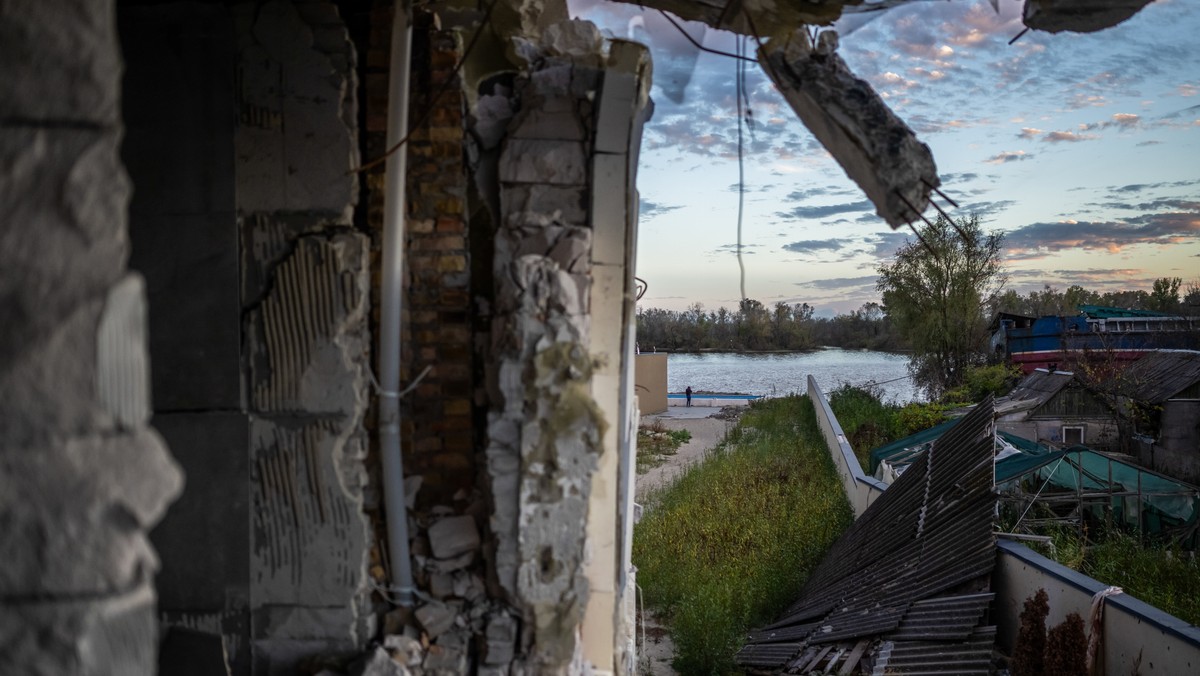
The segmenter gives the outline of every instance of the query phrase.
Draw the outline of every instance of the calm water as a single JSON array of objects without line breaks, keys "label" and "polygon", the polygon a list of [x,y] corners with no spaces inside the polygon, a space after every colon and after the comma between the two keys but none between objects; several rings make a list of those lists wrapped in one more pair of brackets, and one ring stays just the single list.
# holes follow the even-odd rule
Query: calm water
[{"label": "calm water", "polygon": [[689,386],[698,391],[735,392],[770,396],[806,392],[806,375],[813,375],[826,394],[845,382],[855,385],[878,384],[888,401],[908,402],[919,398],[907,373],[908,356],[863,350],[844,350],[837,348],[825,348],[814,352],[797,354],[768,354],[754,355],[723,353],[697,354],[671,354],[668,358],[668,392],[681,392]]}]

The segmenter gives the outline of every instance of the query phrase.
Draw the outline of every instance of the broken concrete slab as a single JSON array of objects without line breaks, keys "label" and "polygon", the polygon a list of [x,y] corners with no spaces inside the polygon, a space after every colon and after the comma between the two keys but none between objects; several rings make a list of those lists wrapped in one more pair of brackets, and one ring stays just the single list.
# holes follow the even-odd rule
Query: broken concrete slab
[{"label": "broken concrete slab", "polygon": [[440,519],[429,527],[428,534],[432,555],[439,559],[449,559],[477,549],[481,543],[478,529],[473,518],[465,515],[448,517]]},{"label": "broken concrete slab", "polygon": [[1130,18],[1154,0],[1026,0],[1022,16],[1023,24],[1032,29],[1052,33],[1065,31],[1078,32],[1093,32],[1112,27]]},{"label": "broken concrete slab", "polygon": [[428,603],[416,609],[415,617],[431,638],[436,638],[453,627],[460,607],[456,604]]},{"label": "broken concrete slab", "polygon": [[931,152],[902,120],[896,116],[867,82],[855,76],[836,53],[837,37],[832,31],[823,31],[816,45],[812,44],[805,30],[801,29],[784,38],[773,38],[759,50],[759,61],[806,126],[859,186],[876,207],[876,213],[894,228],[915,220],[928,205],[929,194],[940,182]]},{"label": "broken concrete slab", "polygon": [[408,667],[417,667],[421,665],[425,655],[425,649],[417,639],[404,635],[397,634],[386,636],[383,641],[383,646],[391,656],[393,660]]}]

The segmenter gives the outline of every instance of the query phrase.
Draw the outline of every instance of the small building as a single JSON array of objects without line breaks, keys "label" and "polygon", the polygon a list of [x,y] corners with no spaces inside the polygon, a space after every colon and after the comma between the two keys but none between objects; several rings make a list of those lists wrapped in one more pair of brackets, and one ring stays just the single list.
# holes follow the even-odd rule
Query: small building
[{"label": "small building", "polygon": [[1118,450],[1120,446],[1118,420],[1111,406],[1098,394],[1089,389],[1073,372],[1038,368],[1025,377],[1007,396],[996,400],[997,429],[1038,442],[1058,446],[1085,445],[1100,450]]},{"label": "small building", "polygon": [[1200,483],[1200,351],[1161,351],[1149,354],[1131,365],[1121,374],[1119,386],[1123,392],[1123,402],[1132,415],[1135,432],[1132,451],[1136,453],[1140,462],[1156,470],[1191,483]]}]

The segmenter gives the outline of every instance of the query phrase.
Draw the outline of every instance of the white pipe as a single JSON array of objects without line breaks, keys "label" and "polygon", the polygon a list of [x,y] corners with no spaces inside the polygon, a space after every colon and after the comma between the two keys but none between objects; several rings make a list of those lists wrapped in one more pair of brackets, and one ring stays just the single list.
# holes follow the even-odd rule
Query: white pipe
[{"label": "white pipe", "polygon": [[[383,482],[392,589],[397,594],[399,605],[412,606],[414,598],[409,542],[406,500],[400,438],[399,388],[401,348],[401,315],[406,194],[407,145],[391,153],[386,162],[382,251],[379,362],[381,392],[379,402],[379,439],[383,471]],[[396,0],[391,40],[389,98],[386,148],[392,148],[408,134],[409,74],[411,62],[411,24],[408,20],[408,0]]]}]

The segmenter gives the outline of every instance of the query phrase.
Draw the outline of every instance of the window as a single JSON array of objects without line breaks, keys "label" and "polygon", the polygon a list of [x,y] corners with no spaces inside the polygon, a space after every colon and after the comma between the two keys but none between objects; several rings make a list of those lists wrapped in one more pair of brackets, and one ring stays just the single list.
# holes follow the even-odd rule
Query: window
[{"label": "window", "polygon": [[1084,426],[1062,426],[1062,440],[1064,445],[1068,446],[1084,444]]}]

